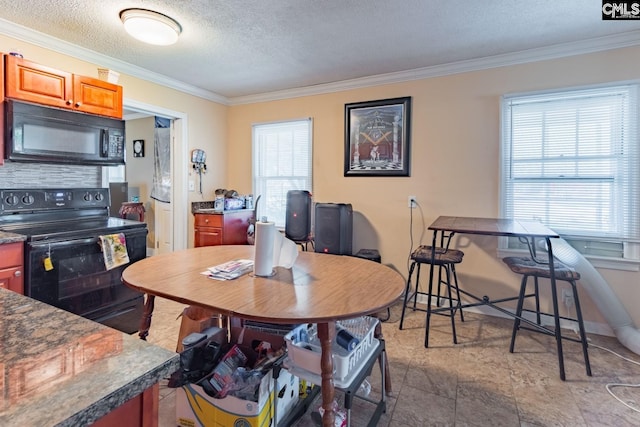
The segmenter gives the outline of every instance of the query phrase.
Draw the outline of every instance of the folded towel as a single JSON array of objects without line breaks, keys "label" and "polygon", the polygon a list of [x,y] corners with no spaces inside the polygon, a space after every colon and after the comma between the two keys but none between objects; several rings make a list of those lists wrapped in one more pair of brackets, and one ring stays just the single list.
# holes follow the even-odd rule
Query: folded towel
[{"label": "folded towel", "polygon": [[106,270],[109,270],[126,264],[130,261],[128,256],[125,237],[124,233],[117,233],[119,234],[104,235],[100,237],[100,241],[104,258]]}]

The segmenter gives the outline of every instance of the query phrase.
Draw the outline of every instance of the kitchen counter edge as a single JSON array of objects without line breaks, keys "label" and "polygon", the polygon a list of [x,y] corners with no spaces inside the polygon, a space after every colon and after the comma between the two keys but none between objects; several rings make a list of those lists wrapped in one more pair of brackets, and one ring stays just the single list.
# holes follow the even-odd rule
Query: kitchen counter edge
[{"label": "kitchen counter edge", "polygon": [[27,238],[27,236],[19,234],[8,232],[0,231],[0,244],[5,244],[25,241]]},{"label": "kitchen counter edge", "polygon": [[[52,425],[57,427],[88,426],[146,390],[179,369],[179,354],[141,340],[137,336],[124,333],[8,290],[0,289],[0,306],[3,312],[0,328],[3,333],[3,344],[0,348],[0,365],[4,368],[6,376],[0,410],[0,426],[7,420],[16,425]],[[63,361],[66,367],[48,380],[40,382],[42,390],[30,390],[21,379],[31,371],[57,365],[58,360]]]}]

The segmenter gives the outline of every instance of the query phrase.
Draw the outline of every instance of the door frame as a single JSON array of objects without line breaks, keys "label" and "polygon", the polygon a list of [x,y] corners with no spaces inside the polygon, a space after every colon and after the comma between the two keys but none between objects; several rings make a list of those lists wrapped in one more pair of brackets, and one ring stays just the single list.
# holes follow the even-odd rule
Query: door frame
[{"label": "door frame", "polygon": [[[188,147],[188,115],[183,112],[176,111],[130,99],[124,97],[123,102],[124,109],[140,113],[140,117],[151,116],[159,116],[174,120],[174,141],[171,153],[171,177],[172,181],[171,192],[171,206],[173,221],[173,251],[187,249],[188,223],[188,215],[190,211],[188,201]],[[133,119],[138,117],[130,117]]]}]

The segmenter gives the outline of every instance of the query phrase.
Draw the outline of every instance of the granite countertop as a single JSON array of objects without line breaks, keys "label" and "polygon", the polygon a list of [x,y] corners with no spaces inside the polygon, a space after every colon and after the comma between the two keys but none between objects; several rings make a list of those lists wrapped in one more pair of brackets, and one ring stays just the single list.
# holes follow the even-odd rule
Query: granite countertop
[{"label": "granite countertop", "polygon": [[138,338],[4,289],[0,289],[0,382],[0,425],[31,426],[49,426],[72,427],[90,425],[98,419],[179,369],[179,354],[148,343]]},{"label": "granite countertop", "polygon": [[252,211],[255,209],[248,209],[244,208],[240,209],[228,209],[224,210],[218,209],[214,209],[214,201],[203,201],[199,202],[191,202],[191,211],[194,215],[199,213],[206,214],[221,214],[233,212],[244,211]]},{"label": "granite countertop", "polygon": [[[193,215],[198,214],[224,214],[225,210],[219,210],[211,208],[197,208],[192,210]],[[225,211],[228,212],[230,211]]]},{"label": "granite countertop", "polygon": [[[191,208],[192,214],[199,213],[205,213],[200,211],[207,211],[206,213],[213,212],[214,210],[214,201],[202,201],[200,202],[192,202],[191,204]],[[221,211],[217,211],[215,212],[219,212]]]},{"label": "granite countertop", "polygon": [[27,237],[28,236],[8,232],[0,231],[0,244],[19,242],[25,241]]}]

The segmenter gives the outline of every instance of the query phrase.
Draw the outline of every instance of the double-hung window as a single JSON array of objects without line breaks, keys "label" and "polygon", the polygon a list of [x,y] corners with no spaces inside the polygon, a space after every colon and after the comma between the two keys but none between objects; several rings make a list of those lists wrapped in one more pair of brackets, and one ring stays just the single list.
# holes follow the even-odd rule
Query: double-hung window
[{"label": "double-hung window", "polygon": [[[540,221],[557,232],[585,256],[603,260],[640,260],[640,142],[638,136],[638,84],[621,84],[612,86],[544,93],[504,96],[502,102],[501,198],[501,213],[504,217]],[[509,239],[508,247],[515,248],[519,243]]]},{"label": "double-hung window", "polygon": [[307,119],[273,123],[257,124],[253,126],[253,183],[254,201],[259,195],[258,210],[259,217],[266,217],[268,221],[275,222],[276,227],[285,228],[286,206],[286,195],[289,190],[305,190],[312,192],[312,119]]}]

